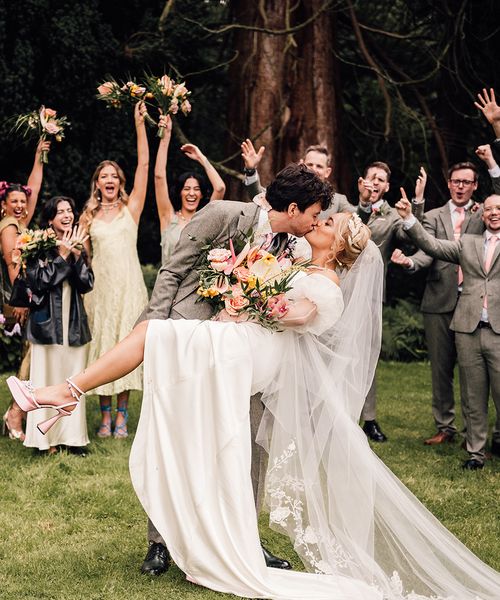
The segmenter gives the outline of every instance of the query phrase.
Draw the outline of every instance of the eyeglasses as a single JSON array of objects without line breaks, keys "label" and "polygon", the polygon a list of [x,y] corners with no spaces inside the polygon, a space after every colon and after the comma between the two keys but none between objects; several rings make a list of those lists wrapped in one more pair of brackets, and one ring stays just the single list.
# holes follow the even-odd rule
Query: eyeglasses
[{"label": "eyeglasses", "polygon": [[459,179],[450,179],[449,181],[453,186],[458,187],[462,185],[465,187],[473,185],[475,182],[475,180]]}]

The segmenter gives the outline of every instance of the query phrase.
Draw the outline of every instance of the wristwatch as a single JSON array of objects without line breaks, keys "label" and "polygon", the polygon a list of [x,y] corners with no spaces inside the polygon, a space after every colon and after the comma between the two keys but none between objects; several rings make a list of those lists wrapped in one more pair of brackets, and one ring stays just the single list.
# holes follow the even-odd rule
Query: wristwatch
[{"label": "wristwatch", "polygon": [[245,167],[243,170],[244,174],[249,177],[254,175],[256,171],[256,169],[254,168],[249,169]]}]

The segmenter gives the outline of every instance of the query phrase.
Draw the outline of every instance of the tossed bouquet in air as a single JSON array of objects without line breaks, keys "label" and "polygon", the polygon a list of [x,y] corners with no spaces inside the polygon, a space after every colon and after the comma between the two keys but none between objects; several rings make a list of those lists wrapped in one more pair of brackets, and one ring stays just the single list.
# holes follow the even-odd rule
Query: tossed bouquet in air
[{"label": "tossed bouquet in air", "polygon": [[[120,109],[125,105],[134,104],[141,100],[148,106],[156,107],[162,115],[176,114],[180,111],[186,116],[191,110],[191,105],[188,98],[191,92],[186,88],[185,83],[178,83],[167,75],[159,77],[152,75],[146,75],[143,83],[131,80],[120,83],[111,77],[97,88],[97,99],[104,101],[108,107]],[[147,113],[145,117],[151,125],[157,124]],[[159,127],[158,136],[163,137],[165,128]]]},{"label": "tossed bouquet in air", "polygon": [[57,237],[52,228],[34,230],[26,229],[18,236],[14,250],[12,252],[12,261],[16,264],[21,264],[21,271],[25,271],[27,261],[32,258],[40,258],[44,256],[48,250],[57,246]]},{"label": "tossed bouquet in air", "polygon": [[[24,137],[34,137],[39,138],[45,141],[49,136],[54,137],[57,142],[63,141],[65,133],[64,131],[70,124],[66,116],[57,116],[57,112],[53,109],[41,106],[39,110],[25,114],[21,114],[16,117],[13,127],[14,131],[20,131]],[[40,157],[41,162],[48,163],[48,152],[43,150]]]},{"label": "tossed bouquet in air", "polygon": [[238,254],[235,250],[235,242],[231,239],[226,247],[206,247],[202,265],[199,271],[199,287],[197,292],[201,299],[213,305],[218,313],[224,311],[232,318],[236,317],[240,320],[255,321],[272,330],[279,330],[280,326],[279,322],[289,311],[289,303],[285,295],[291,288],[291,282],[297,273],[305,268],[305,264],[293,265],[290,257],[291,251],[287,249],[277,257],[250,240],[246,241]]}]

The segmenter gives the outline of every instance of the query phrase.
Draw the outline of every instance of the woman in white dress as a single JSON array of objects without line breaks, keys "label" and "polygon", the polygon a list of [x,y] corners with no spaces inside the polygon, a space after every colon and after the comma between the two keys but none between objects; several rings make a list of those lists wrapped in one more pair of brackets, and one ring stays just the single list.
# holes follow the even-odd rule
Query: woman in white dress
[{"label": "woman in white dress", "polygon": [[[30,379],[34,385],[43,386],[54,384],[62,377],[68,377],[86,367],[90,335],[82,295],[91,290],[93,285],[93,274],[81,244],[85,238],[82,230],[73,229],[75,217],[75,206],[72,198],[57,196],[48,200],[43,206],[40,223],[42,228],[52,228],[60,242],[56,249],[47,252],[47,256],[29,260],[26,269],[26,279],[36,301],[29,315],[27,325],[27,338],[32,344]],[[89,442],[87,431],[85,401],[76,408],[72,419],[59,422],[44,435],[37,427],[42,415],[27,414],[25,446],[52,453],[60,446],[66,446],[70,452],[83,455],[85,447]],[[48,418],[54,413],[46,408],[44,417]]]},{"label": "woman in white dress", "polygon": [[[8,383],[17,402],[32,410],[42,403],[68,413],[83,391],[135,367],[144,357],[145,390],[141,416],[130,460],[132,483],[146,512],[168,544],[173,558],[189,580],[215,590],[252,598],[356,600],[408,599],[491,600],[500,596],[500,576],[474,556],[435,519],[375,457],[356,421],[373,377],[380,341],[383,265],[378,249],[368,240],[369,232],[356,215],[338,215],[318,225],[307,237],[313,249],[312,266],[294,279],[294,287],[288,294],[293,306],[282,321],[285,331],[276,334],[253,323],[176,320],[142,322],[128,338],[78,376],[58,386],[35,390],[13,378]],[[262,423],[262,436],[269,448],[268,495],[273,523],[288,532],[309,573],[299,573],[267,568],[261,551],[250,476],[249,396],[261,389],[270,418]],[[335,264],[343,267],[340,283],[330,268]]]}]

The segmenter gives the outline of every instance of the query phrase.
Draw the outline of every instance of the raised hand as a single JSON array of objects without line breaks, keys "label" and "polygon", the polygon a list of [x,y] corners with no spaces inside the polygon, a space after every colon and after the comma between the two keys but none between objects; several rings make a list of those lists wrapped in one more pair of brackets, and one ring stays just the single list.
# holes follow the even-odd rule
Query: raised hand
[{"label": "raised hand", "polygon": [[483,114],[488,121],[493,127],[496,136],[500,138],[500,106],[496,103],[495,94],[493,88],[490,88],[489,94],[487,89],[483,88],[482,94],[478,93],[479,102],[474,102],[474,104]]},{"label": "raised hand", "polygon": [[411,268],[412,264],[411,259],[404,254],[400,249],[395,249],[391,256],[391,261],[396,264],[404,268]]},{"label": "raised hand", "polygon": [[401,195],[401,199],[394,205],[402,219],[406,219],[411,216],[412,212],[412,208],[405,191],[401,186],[400,191]]},{"label": "raised hand", "polygon": [[47,155],[50,150],[51,145],[51,141],[45,140],[47,139],[40,138],[37,145],[36,152],[37,155],[41,155],[42,153],[46,153]]},{"label": "raised hand", "polygon": [[134,118],[136,127],[144,123],[145,119],[149,117],[146,105],[142,100],[136,103],[134,110]]},{"label": "raised hand", "polygon": [[424,196],[425,188],[427,180],[427,174],[424,167],[420,167],[420,173],[416,180],[415,189],[415,198],[416,202],[421,202],[424,200]]},{"label": "raised hand", "polygon": [[359,198],[360,202],[365,203],[365,204],[369,202],[373,189],[373,184],[372,182],[361,177],[358,177],[358,184]]},{"label": "raised hand", "polygon": [[159,118],[158,127],[159,129],[163,127],[164,133],[164,134],[161,139],[165,139],[169,140],[171,136],[172,128],[172,122],[171,118],[169,114],[165,115],[161,114]]},{"label": "raised hand", "polygon": [[478,147],[475,151],[476,155],[483,161],[487,164],[488,169],[492,169],[497,164],[493,156],[490,144],[485,144]]},{"label": "raised hand", "polygon": [[181,150],[185,155],[191,159],[196,161],[202,164],[206,161],[206,157],[196,145],[189,143],[181,146]]},{"label": "raised hand", "polygon": [[244,161],[245,168],[250,169],[256,169],[258,166],[262,158],[265,151],[265,147],[261,146],[257,152],[251,140],[247,138],[247,139],[242,142],[241,147],[242,153],[241,155]]},{"label": "raised hand", "polygon": [[82,225],[74,226],[71,236],[70,240],[71,246],[71,251],[76,259],[79,258],[84,247],[84,243],[89,239],[89,236],[86,229]]},{"label": "raised hand", "polygon": [[68,229],[63,233],[62,237],[58,240],[57,244],[59,253],[61,257],[66,261],[71,253],[72,249],[72,244],[71,239],[72,235],[72,231]]}]

